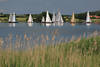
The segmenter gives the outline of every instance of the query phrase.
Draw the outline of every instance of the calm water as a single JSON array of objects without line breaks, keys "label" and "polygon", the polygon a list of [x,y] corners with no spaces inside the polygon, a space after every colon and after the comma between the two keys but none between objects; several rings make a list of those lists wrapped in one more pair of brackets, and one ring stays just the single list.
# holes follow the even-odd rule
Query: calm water
[{"label": "calm water", "polygon": [[4,39],[8,37],[10,33],[11,34],[14,41],[16,39],[16,35],[20,36],[22,38],[22,40],[26,33],[27,37],[31,37],[33,39],[31,40],[36,40],[37,38],[41,38],[38,40],[42,40],[42,38],[47,38],[48,40],[48,41],[52,42],[49,40],[52,40],[52,37],[55,36],[55,39],[56,41],[62,39],[67,41],[71,39],[73,35],[76,39],[77,38],[84,35],[84,33],[86,37],[91,35],[92,33],[96,31],[99,32],[100,32],[100,25],[96,24],[92,24],[89,26],[84,25],[86,24],[82,25],[84,24],[78,24],[74,25],[74,26],[68,23],[61,24],[57,24],[56,26],[56,24],[52,24],[52,25],[47,24],[33,23],[34,24],[20,23],[13,24],[5,23],[0,23],[0,37],[2,37]]}]

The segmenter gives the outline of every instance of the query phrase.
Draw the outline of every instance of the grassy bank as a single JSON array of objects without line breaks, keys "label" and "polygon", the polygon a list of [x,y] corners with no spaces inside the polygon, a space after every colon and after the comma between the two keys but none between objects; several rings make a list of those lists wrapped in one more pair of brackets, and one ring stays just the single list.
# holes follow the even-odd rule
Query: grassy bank
[{"label": "grassy bank", "polygon": [[92,22],[99,22],[100,24],[100,19],[92,19]]},{"label": "grassy bank", "polygon": [[[8,48],[4,50],[1,47],[0,50],[0,67],[100,67],[100,37],[91,37],[93,38],[84,39],[80,39],[80,38],[75,41],[71,41],[70,43],[64,43],[53,45],[42,45],[42,43],[39,47],[39,45],[35,45],[32,49],[32,47],[26,50],[13,50],[10,48]],[[0,40],[0,45],[2,42],[0,38]]]}]

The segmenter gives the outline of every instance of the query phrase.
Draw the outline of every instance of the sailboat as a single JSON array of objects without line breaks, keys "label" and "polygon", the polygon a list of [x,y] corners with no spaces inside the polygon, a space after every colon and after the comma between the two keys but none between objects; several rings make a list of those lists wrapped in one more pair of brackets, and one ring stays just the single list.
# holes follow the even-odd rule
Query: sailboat
[{"label": "sailboat", "polygon": [[59,26],[63,26],[63,22],[64,22],[61,14],[59,10],[56,15],[56,20],[55,25]]},{"label": "sailboat", "polygon": [[50,18],[48,10],[46,13],[46,23],[52,23],[52,22]]},{"label": "sailboat", "polygon": [[75,20],[75,15],[73,11],[71,21],[69,22],[73,25],[71,26],[74,26],[76,21]]},{"label": "sailboat", "polygon": [[45,18],[43,16],[41,21],[42,23],[45,22]]},{"label": "sailboat", "polygon": [[33,25],[33,21],[32,16],[33,15],[29,14],[29,17],[27,22],[29,23],[27,23],[29,27],[32,27]]},{"label": "sailboat", "polygon": [[53,23],[56,22],[56,16],[54,12],[53,14],[52,21]]},{"label": "sailboat", "polygon": [[75,23],[76,21],[75,20],[75,16],[74,11],[72,14],[71,23]]},{"label": "sailboat", "polygon": [[43,16],[41,22],[44,23],[48,24],[53,22],[51,20],[50,18],[48,10],[46,13],[46,21],[44,17]]},{"label": "sailboat", "polygon": [[14,13],[10,14],[8,22],[11,23],[17,23],[16,20],[15,11]]},{"label": "sailboat", "polygon": [[32,23],[33,22],[32,15],[30,14],[27,22],[30,23]]},{"label": "sailboat", "polygon": [[62,22],[64,22],[61,14],[59,10],[56,16],[56,22],[64,23]]},{"label": "sailboat", "polygon": [[91,21],[89,13],[89,12],[88,10],[86,20],[86,24],[87,26],[91,25]]}]

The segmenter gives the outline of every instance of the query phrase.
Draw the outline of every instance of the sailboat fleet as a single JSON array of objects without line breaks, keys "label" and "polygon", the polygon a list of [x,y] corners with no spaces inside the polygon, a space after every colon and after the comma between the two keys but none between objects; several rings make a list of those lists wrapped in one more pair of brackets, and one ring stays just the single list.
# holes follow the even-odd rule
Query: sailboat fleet
[{"label": "sailboat fleet", "polygon": [[[87,13],[86,20],[85,24],[88,26],[90,26],[92,21],[91,22],[89,11]],[[75,15],[73,11],[72,16],[70,23],[74,26],[76,21],[75,19]]]},{"label": "sailboat fleet", "polygon": [[64,22],[61,14],[59,10],[57,13],[58,14],[53,13],[52,20],[51,20],[48,10],[46,13],[46,21],[44,17],[42,17],[42,21],[40,22],[45,23],[63,23]]},{"label": "sailboat fleet", "polygon": [[[41,20],[41,23],[46,23],[53,24],[51,23],[59,24],[63,24],[64,22],[64,21],[60,12],[59,10],[57,13],[53,12],[53,15],[51,20],[48,10],[47,12],[46,10],[46,17],[43,16]],[[16,20],[16,16],[15,12],[11,13],[10,13],[8,22],[11,23],[17,23]],[[86,25],[89,25],[87,26],[91,25],[91,21],[89,11],[87,13],[86,19],[86,23],[85,21]],[[29,14],[28,21],[27,21],[29,26],[32,26],[33,22],[33,19],[31,14]],[[72,16],[70,23],[73,24],[75,24],[76,20],[75,19],[75,15],[73,11]]]}]

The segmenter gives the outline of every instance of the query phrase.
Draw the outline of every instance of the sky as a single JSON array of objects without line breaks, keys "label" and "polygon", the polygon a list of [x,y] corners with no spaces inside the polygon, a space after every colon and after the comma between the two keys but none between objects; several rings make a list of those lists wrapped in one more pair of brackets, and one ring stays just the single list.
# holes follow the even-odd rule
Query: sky
[{"label": "sky", "polygon": [[79,13],[83,12],[90,11],[100,10],[100,0],[0,0],[0,12],[8,13],[15,12],[19,14],[30,13],[35,13],[33,14],[38,13],[36,14],[43,12],[41,11],[46,11],[47,10],[52,13],[53,12],[57,12],[58,9],[60,9],[61,13],[64,14],[71,14],[74,10],[75,13]]}]

